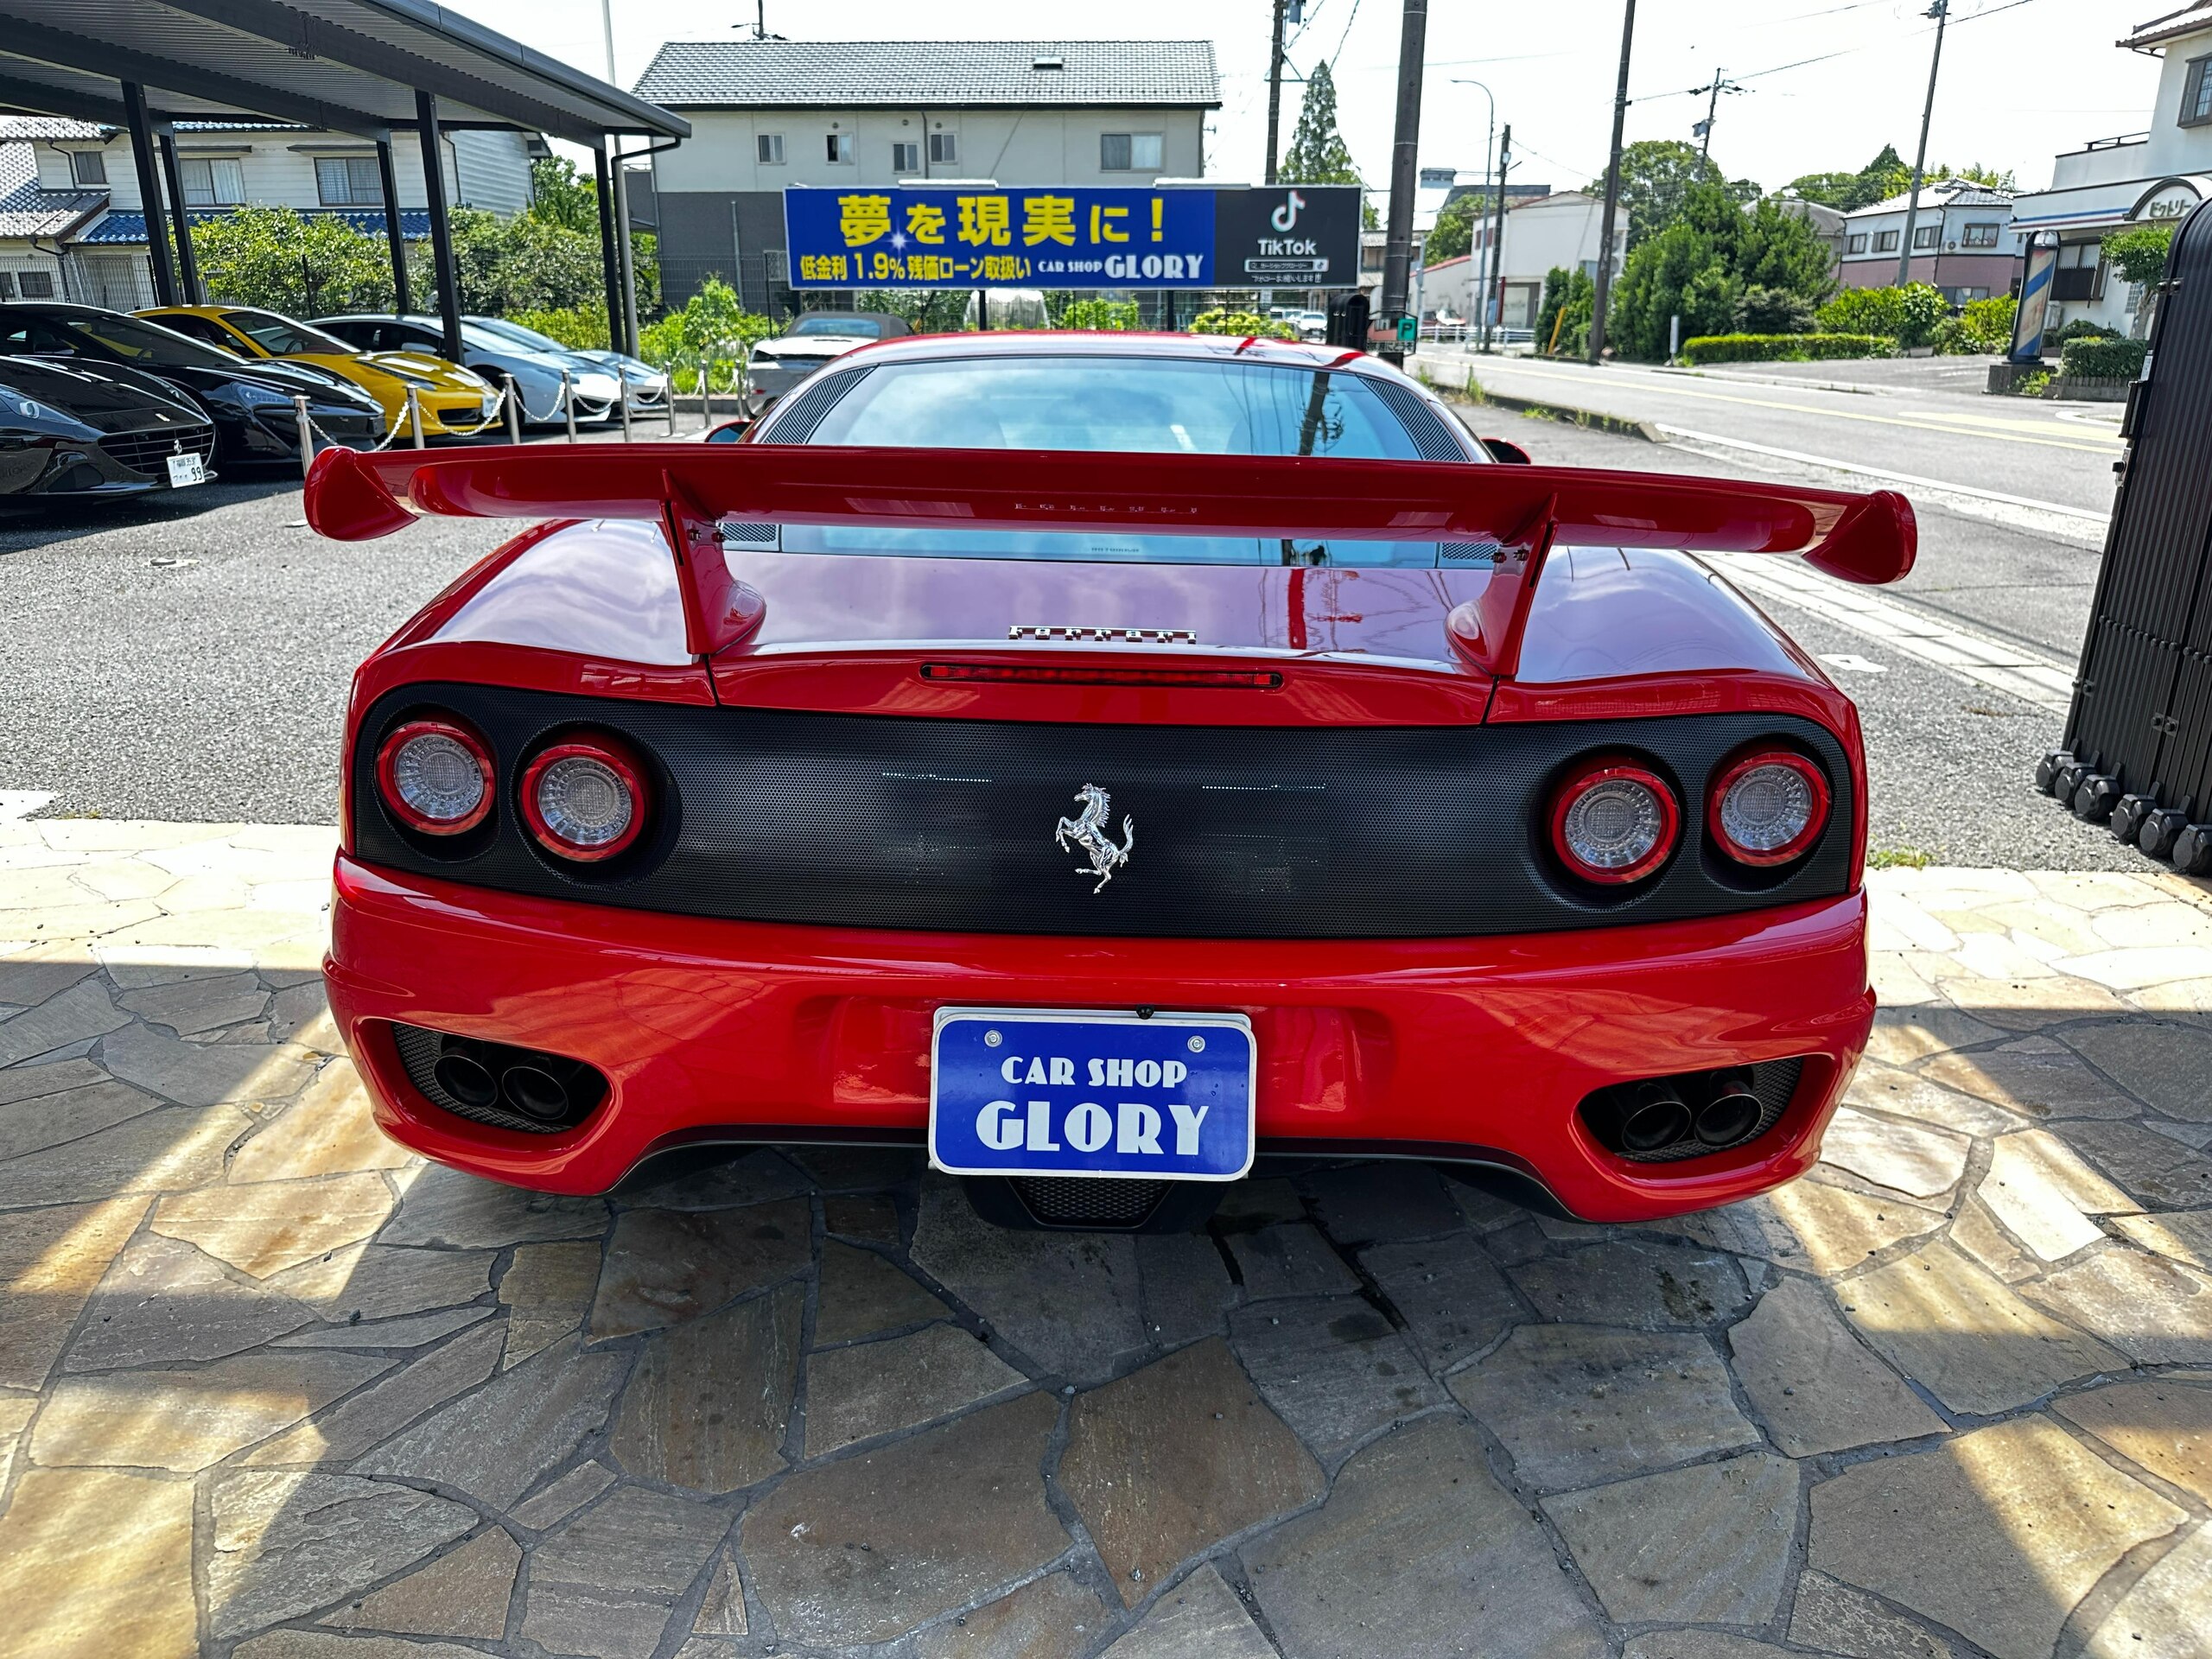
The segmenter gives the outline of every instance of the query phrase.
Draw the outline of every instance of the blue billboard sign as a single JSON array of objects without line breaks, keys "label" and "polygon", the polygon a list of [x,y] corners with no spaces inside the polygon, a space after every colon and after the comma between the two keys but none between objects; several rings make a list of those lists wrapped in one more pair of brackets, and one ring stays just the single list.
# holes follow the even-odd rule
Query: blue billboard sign
[{"label": "blue billboard sign", "polygon": [[789,282],[793,289],[1201,289],[1259,286],[1294,288],[1353,286],[1357,283],[1358,191],[1355,186],[1250,188],[950,186],[870,188],[794,188],[784,192]]}]

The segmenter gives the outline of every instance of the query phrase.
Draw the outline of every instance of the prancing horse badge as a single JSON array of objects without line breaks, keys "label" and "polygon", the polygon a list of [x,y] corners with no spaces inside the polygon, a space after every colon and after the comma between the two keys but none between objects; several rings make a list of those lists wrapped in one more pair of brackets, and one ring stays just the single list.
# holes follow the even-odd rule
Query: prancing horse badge
[{"label": "prancing horse badge", "polygon": [[1108,832],[1110,797],[1106,791],[1087,782],[1075,797],[1083,808],[1076,818],[1060,817],[1055,829],[1055,842],[1064,851],[1071,839],[1090,859],[1088,870],[1077,867],[1078,874],[1095,874],[1098,879],[1093,893],[1101,892],[1118,868],[1128,861],[1135,842],[1135,818],[1125,814],[1122,823],[1122,841],[1117,847]]}]

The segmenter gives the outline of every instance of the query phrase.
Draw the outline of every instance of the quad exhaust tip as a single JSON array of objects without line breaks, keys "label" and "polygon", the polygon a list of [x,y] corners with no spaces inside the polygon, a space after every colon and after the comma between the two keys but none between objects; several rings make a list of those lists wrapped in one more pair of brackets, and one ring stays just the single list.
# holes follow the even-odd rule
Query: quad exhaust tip
[{"label": "quad exhaust tip", "polygon": [[1775,1124],[1794,1093],[1803,1061],[1793,1059],[1642,1080],[1597,1090],[1579,1109],[1586,1127],[1605,1148],[1635,1162],[1669,1162],[1726,1150],[1755,1140]]},{"label": "quad exhaust tip", "polygon": [[402,1064],[413,1084],[433,1107],[497,1128],[535,1133],[557,1132],[581,1124],[607,1096],[607,1077],[589,1065],[558,1055],[397,1023],[391,1029]]}]

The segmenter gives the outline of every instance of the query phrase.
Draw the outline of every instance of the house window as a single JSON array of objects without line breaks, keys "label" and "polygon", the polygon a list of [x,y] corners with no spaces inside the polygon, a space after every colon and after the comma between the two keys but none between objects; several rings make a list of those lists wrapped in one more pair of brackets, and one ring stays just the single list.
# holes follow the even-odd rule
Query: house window
[{"label": "house window", "polygon": [[920,168],[918,142],[899,141],[893,143],[893,168],[895,175],[907,176],[919,174]]},{"label": "house window", "polygon": [[49,299],[54,296],[55,289],[53,273],[46,271],[27,271],[17,272],[17,280],[22,297],[25,299]]},{"label": "house window", "polygon": [[757,160],[760,164],[782,165],[785,162],[785,137],[780,133],[760,133],[756,136]]},{"label": "house window", "polygon": [[1101,171],[1159,171],[1162,165],[1162,135],[1156,133],[1106,133],[1101,135]]},{"label": "house window", "polygon": [[384,201],[377,160],[372,156],[317,157],[315,166],[319,200],[324,207],[381,207]]},{"label": "house window", "polygon": [[1998,245],[2000,226],[1995,222],[1969,223],[1962,227],[1961,246],[1972,248],[1993,248]]},{"label": "house window", "polygon": [[73,182],[81,187],[103,187],[108,182],[104,152],[94,150],[77,150],[70,152],[70,162]]},{"label": "house window", "polygon": [[934,164],[946,164],[957,162],[957,134],[938,131],[929,134],[930,160]]},{"label": "house window", "polygon": [[1897,251],[1900,232],[1893,229],[1876,232],[1874,247],[1876,252],[1893,252]]},{"label": "house window", "polygon": [[1913,239],[1913,246],[1916,251],[1934,250],[1939,246],[1942,228],[1940,224],[1916,226]]},{"label": "house window", "polygon": [[854,158],[854,135],[833,132],[826,136],[826,160],[831,163],[850,163]]},{"label": "house window", "polygon": [[2212,123],[2212,55],[2190,60],[2185,68],[2183,91],[2177,124],[2185,127]]},{"label": "house window", "polygon": [[0,270],[0,301],[12,300],[16,297],[15,281],[15,273]]},{"label": "house window", "polygon": [[1866,252],[1868,243],[1868,234],[1864,232],[1850,234],[1847,239],[1847,252],[1853,254],[1861,254]]},{"label": "house window", "polygon": [[186,204],[189,207],[237,206],[244,202],[241,162],[233,159],[180,157],[179,167]]}]

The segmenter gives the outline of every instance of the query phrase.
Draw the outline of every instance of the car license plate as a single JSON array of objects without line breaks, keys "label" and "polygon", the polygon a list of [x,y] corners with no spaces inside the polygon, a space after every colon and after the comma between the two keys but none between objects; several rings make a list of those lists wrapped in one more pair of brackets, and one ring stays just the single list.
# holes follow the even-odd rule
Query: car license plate
[{"label": "car license plate", "polygon": [[199,485],[206,481],[206,474],[202,457],[196,454],[175,453],[165,457],[169,485],[175,489]]},{"label": "car license plate", "polygon": [[1243,1177],[1253,1159],[1256,1052],[1249,1020],[1234,1014],[943,1008],[934,1016],[928,1149],[934,1168],[964,1175],[1050,1175],[1230,1181]]}]

